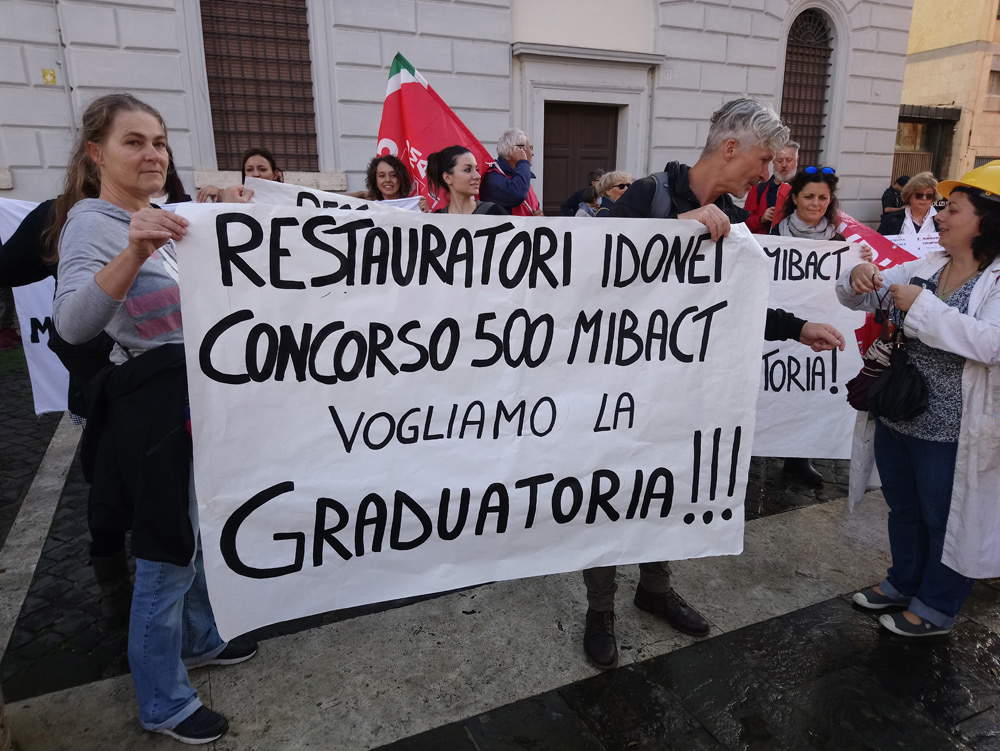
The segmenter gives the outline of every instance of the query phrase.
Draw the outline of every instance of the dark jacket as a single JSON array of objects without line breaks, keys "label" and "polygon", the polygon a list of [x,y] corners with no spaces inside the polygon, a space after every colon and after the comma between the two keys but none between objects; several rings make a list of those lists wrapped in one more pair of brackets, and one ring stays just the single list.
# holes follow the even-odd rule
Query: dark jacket
[{"label": "dark jacket", "polygon": [[[0,249],[0,286],[20,286],[35,283],[49,276],[55,277],[59,265],[45,263],[42,259],[42,234],[49,227],[54,199],[50,199],[37,205],[22,221],[15,232]],[[103,332],[92,340],[78,345],[65,343],[54,329],[49,329],[48,346],[55,353],[69,373],[68,396],[68,408],[74,414],[87,418],[87,405],[84,393],[87,381],[108,364],[113,341]]]},{"label": "dark jacket", "polygon": [[[892,235],[897,235],[902,233],[904,224],[906,220],[906,211],[903,210],[881,214],[880,223],[878,229],[878,233],[885,236]],[[937,221],[936,216],[933,220],[936,228],[937,226]]]},{"label": "dark jacket", "polygon": [[[625,193],[615,202],[610,215],[616,217],[625,217],[646,218],[650,217],[653,198],[656,187],[655,179],[650,176],[633,182]],[[667,218],[677,218],[678,215],[701,207],[701,203],[690,188],[689,179],[690,167],[678,162],[669,162],[664,169],[668,176],[672,206],[670,214]],[[745,210],[737,206],[728,194],[722,194],[714,202],[729,218],[732,223],[744,223],[749,215]]]},{"label": "dark jacket", "polygon": [[[560,210],[562,216],[574,216],[579,207],[580,203],[584,201],[583,195],[587,188],[581,188],[566,199],[561,205]],[[599,209],[610,208],[614,202],[610,199],[606,197],[601,197],[600,202]]]},{"label": "dark jacket", "polygon": [[16,230],[0,248],[0,286],[13,287],[31,284],[42,280],[49,276],[55,276],[56,264],[46,264],[41,257],[42,234],[51,222],[51,212],[55,199],[50,199],[41,203],[26,215]]},{"label": "dark jacket", "polygon": [[[902,199],[901,191],[891,186],[883,192],[881,200],[883,214],[887,208],[901,208],[905,205]],[[896,214],[901,212],[891,211],[890,215]]]},{"label": "dark jacket", "polygon": [[480,199],[484,202],[493,202],[506,209],[508,213],[527,199],[533,176],[528,160],[520,160],[513,166],[505,159],[498,157],[495,163],[499,166],[503,174],[490,169],[483,175],[480,190]]},{"label": "dark jacket", "polygon": [[99,498],[102,503],[90,509],[91,526],[121,526],[121,519],[131,519],[133,553],[138,558],[186,566],[194,555],[194,533],[189,516],[189,485],[192,456],[184,353],[182,344],[165,344],[117,366],[108,366],[91,381],[89,418],[85,429],[81,453],[84,475],[93,485],[92,498]]},{"label": "dark jacket", "polygon": [[[633,182],[629,188],[615,203],[610,214],[619,217],[649,218],[657,183],[652,176]],[[670,162],[665,168],[670,188],[671,212],[667,218],[676,218],[680,214],[699,208],[701,204],[691,189],[688,175],[690,168],[677,162]],[[798,339],[805,321],[784,310],[768,308],[765,327],[765,339],[771,341],[793,339]],[[723,194],[714,202],[734,224],[745,222],[749,213],[737,206],[728,194]]]}]

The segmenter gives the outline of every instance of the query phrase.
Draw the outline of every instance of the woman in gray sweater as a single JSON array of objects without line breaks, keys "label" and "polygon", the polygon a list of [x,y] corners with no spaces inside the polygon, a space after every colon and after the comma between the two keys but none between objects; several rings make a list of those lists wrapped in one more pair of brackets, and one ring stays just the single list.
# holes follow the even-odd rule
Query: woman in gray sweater
[{"label": "woman in gray sweater", "polygon": [[203,706],[188,679],[187,670],[201,665],[239,663],[257,652],[253,640],[239,638],[227,643],[219,637],[206,588],[190,469],[191,455],[183,361],[183,334],[174,242],[186,234],[186,219],[150,205],[150,197],[162,194],[169,160],[164,122],[156,110],[128,94],[114,94],[96,99],[84,113],[79,138],[68,168],[65,189],[56,203],[52,231],[58,238],[58,279],[53,318],[59,335],[72,344],[88,341],[104,330],[115,342],[109,368],[92,381],[93,404],[82,451],[99,497],[115,496],[120,502],[115,512],[131,519],[136,572],[129,627],[128,654],[143,728],[191,743],[207,743],[220,737],[228,729],[226,718]]}]

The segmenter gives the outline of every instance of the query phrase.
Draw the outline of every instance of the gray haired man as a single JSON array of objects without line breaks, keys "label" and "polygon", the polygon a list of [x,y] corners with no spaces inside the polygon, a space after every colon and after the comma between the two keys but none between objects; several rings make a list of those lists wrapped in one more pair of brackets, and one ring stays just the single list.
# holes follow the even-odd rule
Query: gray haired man
[{"label": "gray haired man", "polygon": [[[611,216],[626,217],[690,219],[701,222],[715,240],[728,234],[732,224],[744,222],[749,214],[734,204],[730,194],[741,196],[758,183],[769,178],[769,166],[776,152],[788,142],[789,130],[774,111],[756,100],[743,98],[729,102],[713,114],[705,147],[698,161],[692,167],[676,162],[669,163],[664,171],[633,182],[611,209]],[[589,603],[584,640],[584,651],[591,663],[602,669],[614,668],[619,660],[614,628],[614,600],[616,589],[616,566],[590,568],[583,572]],[[640,577],[634,600],[636,607],[662,617],[676,629],[694,636],[706,636],[709,631],[709,623],[672,589],[668,561],[640,563]],[[769,340],[796,339],[817,351],[845,347],[844,336],[827,324],[809,323],[781,309],[768,309],[764,337]]]},{"label": "gray haired man", "polygon": [[512,129],[504,132],[498,140],[497,147],[498,159],[494,162],[490,163],[482,178],[480,189],[480,201],[496,203],[513,215],[529,216],[534,215],[541,215],[540,204],[531,185],[531,180],[535,177],[531,170],[531,165],[534,155],[533,145],[525,133],[519,129]]}]

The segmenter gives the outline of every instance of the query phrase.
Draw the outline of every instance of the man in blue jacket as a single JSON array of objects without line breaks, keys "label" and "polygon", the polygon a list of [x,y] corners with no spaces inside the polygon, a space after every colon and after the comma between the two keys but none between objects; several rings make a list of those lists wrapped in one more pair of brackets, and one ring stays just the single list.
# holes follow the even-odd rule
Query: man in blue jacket
[{"label": "man in blue jacket", "polygon": [[501,206],[512,215],[523,216],[542,215],[539,202],[531,186],[534,175],[531,170],[531,161],[533,157],[533,147],[530,140],[522,130],[512,129],[505,132],[498,141],[497,147],[498,159],[490,164],[482,179],[480,190],[480,200],[484,202],[492,202]]}]

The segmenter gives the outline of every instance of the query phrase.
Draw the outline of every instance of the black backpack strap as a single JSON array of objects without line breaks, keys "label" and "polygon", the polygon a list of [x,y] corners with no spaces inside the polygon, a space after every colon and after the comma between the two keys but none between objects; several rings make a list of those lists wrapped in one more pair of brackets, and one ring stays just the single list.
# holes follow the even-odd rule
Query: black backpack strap
[{"label": "black backpack strap", "polygon": [[654,173],[651,177],[654,179],[655,186],[654,193],[651,204],[649,217],[653,218],[670,218],[672,213],[672,201],[669,183],[669,177],[666,171]]}]

